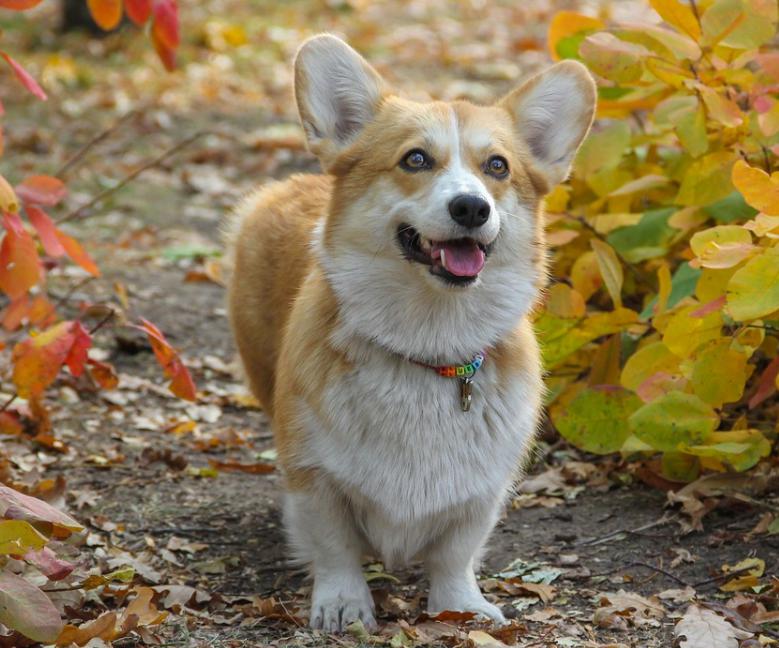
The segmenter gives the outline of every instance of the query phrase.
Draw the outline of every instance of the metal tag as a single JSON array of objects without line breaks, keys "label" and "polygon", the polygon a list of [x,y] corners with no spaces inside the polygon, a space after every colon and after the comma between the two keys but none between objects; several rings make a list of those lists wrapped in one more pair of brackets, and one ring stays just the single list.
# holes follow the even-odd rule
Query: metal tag
[{"label": "metal tag", "polygon": [[460,378],[460,387],[461,405],[462,411],[466,412],[470,410],[472,398],[472,378]]}]

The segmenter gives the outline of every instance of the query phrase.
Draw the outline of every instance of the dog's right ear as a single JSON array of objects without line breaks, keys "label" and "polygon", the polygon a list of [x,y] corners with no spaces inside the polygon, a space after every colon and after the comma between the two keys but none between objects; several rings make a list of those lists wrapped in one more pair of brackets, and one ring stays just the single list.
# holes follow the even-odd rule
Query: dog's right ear
[{"label": "dog's right ear", "polygon": [[339,152],[351,143],[366,124],[372,120],[386,90],[382,78],[359,54],[343,41],[328,33],[309,38],[299,49],[294,62],[295,78],[295,96],[302,124],[305,131],[309,149],[318,156],[326,169]]}]

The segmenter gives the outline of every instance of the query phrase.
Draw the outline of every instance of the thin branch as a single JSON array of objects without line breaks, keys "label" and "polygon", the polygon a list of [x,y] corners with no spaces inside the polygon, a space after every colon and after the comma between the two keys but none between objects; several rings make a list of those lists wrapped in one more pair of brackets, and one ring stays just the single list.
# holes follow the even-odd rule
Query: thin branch
[{"label": "thin branch", "polygon": [[79,150],[66,161],[54,175],[59,178],[63,179],[71,168],[77,164],[92,148],[115,132],[122,126],[136,117],[145,109],[143,108],[136,108],[122,116],[110,126],[99,133],[82,146]]},{"label": "thin branch", "polygon": [[58,309],[65,304],[76,291],[80,288],[94,280],[94,276],[91,275],[78,282],[73,286],[62,296],[58,298],[54,305],[55,309]]},{"label": "thin branch", "polygon": [[155,158],[137,168],[116,185],[100,193],[91,200],[57,220],[58,224],[75,219],[79,219],[84,217],[85,213],[97,204],[121,189],[145,171],[160,164],[172,156],[204,135],[209,133],[209,131],[200,131],[181,141]]},{"label": "thin branch", "polygon": [[592,574],[589,578],[603,577],[626,570],[632,567],[641,567],[663,575],[681,585],[685,587],[693,587],[693,585],[689,583],[669,572],[660,568],[644,562],[632,562],[620,567],[602,573]]},{"label": "thin branch", "polygon": [[13,394],[10,398],[5,401],[1,407],[0,405],[0,413],[6,411],[14,401],[18,398],[18,394]]}]

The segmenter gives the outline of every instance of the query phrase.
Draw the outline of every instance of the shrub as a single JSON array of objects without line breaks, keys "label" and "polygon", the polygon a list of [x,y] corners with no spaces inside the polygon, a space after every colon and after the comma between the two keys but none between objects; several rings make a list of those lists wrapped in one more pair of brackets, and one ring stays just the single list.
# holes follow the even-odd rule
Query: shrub
[{"label": "shrub", "polygon": [[694,479],[701,469],[745,471],[770,454],[776,431],[779,328],[779,172],[774,172],[779,154],[779,53],[771,46],[777,32],[777,3],[763,0],[715,0],[704,3],[651,0],[665,24],[633,23],[605,25],[601,20],[567,11],[557,13],[550,27],[549,45],[554,58],[577,58],[587,65],[599,82],[598,122],[579,153],[570,182],[557,188],[548,200],[549,240],[554,250],[554,283],[536,322],[550,379],[551,419],[563,436],[588,452],[662,453],[662,473],[676,482]]}]

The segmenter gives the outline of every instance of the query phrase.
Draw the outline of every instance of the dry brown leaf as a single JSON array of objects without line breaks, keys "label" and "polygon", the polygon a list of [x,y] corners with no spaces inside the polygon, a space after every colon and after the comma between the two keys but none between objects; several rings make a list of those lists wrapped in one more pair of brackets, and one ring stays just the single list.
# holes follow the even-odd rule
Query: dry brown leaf
[{"label": "dry brown leaf", "polygon": [[724,619],[711,610],[695,605],[691,605],[677,624],[674,630],[675,637],[683,639],[679,644],[680,648],[738,648],[740,639],[752,638],[752,633],[740,630],[734,627]]}]

